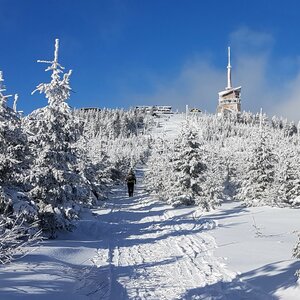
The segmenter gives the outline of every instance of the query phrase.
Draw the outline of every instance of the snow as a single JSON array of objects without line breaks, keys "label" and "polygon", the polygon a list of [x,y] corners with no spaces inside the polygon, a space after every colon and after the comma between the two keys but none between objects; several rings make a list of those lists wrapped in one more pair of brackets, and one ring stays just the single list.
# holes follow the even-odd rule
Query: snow
[{"label": "snow", "polygon": [[219,93],[218,92],[219,96],[223,96],[233,91],[240,91],[241,90],[241,86],[235,88],[231,88],[220,92]]},{"label": "snow", "polygon": [[[296,270],[300,268],[300,263],[291,257],[293,247],[297,238],[297,231],[299,227],[299,210],[286,208],[256,207],[246,208],[235,202],[232,202],[224,204],[214,212],[209,213],[208,216],[219,223],[218,229],[211,232],[218,244],[218,248],[214,255],[227,257],[227,267],[239,274],[236,278],[252,286],[258,287],[267,294],[271,294],[282,299],[299,299],[294,292],[296,288],[294,275]],[[300,292],[299,286],[298,293]]]},{"label": "snow", "polygon": [[[137,172],[137,187],[134,197],[128,199],[125,185],[116,186],[109,200],[100,207],[94,209],[90,214],[87,210],[77,222],[76,230],[62,234],[55,240],[44,241],[38,249],[27,256],[1,267],[0,278],[0,299],[10,300],[19,299],[65,300],[98,299],[110,300],[137,299],[227,299],[231,300],[246,299],[274,299],[299,300],[300,288],[293,273],[300,268],[300,262],[291,258],[299,227],[299,210],[287,208],[257,207],[245,207],[239,202],[226,202],[216,209],[205,213],[197,206],[173,208],[165,202],[159,201],[157,197],[146,192],[142,182],[145,166],[140,166]],[[184,115],[173,115],[168,122],[160,118],[161,126],[152,134],[173,139],[178,134]]]}]

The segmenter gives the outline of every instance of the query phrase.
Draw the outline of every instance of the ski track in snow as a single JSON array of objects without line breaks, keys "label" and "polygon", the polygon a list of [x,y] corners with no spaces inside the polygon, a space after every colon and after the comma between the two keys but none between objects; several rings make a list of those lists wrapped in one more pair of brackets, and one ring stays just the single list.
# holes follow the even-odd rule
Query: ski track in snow
[{"label": "ski track in snow", "polygon": [[[94,216],[78,222],[78,228],[72,233],[68,233],[53,241],[45,241],[42,247],[23,259],[5,267],[5,271],[0,276],[0,299],[6,300],[19,299],[86,299],[96,300],[155,299],[159,300],[172,299],[219,299],[225,295],[221,281],[230,282],[236,275],[227,270],[223,260],[214,256],[216,245],[214,238],[209,234],[210,230],[217,227],[217,223],[213,220],[204,218],[201,212],[196,207],[175,209],[146,194],[140,183],[133,198],[127,198],[125,186],[117,187],[112,197],[106,204],[104,208],[93,210]],[[237,285],[242,292],[246,289],[239,283],[234,285],[234,290]],[[138,182],[141,182],[142,170],[138,170]],[[209,291],[209,286],[213,286],[213,290]]]},{"label": "ski track in snow", "polygon": [[[197,207],[175,209],[146,194],[140,184],[133,198],[128,198],[124,187],[115,192],[114,196],[107,204],[107,210],[94,210],[104,229],[105,235],[94,260],[99,267],[97,272],[101,278],[106,278],[106,282],[94,281],[94,287],[89,283],[87,287],[81,286],[80,291],[95,291],[94,298],[89,294],[92,299],[105,299],[109,300],[122,299],[248,299],[271,299],[269,296],[252,288],[238,280],[234,282],[235,274],[227,269],[223,259],[215,257],[214,252],[216,245],[214,238],[209,234],[209,230],[217,227],[217,223],[213,220],[204,218]],[[141,169],[138,176],[141,180]],[[225,281],[229,285],[223,285]]]},{"label": "ski track in snow", "polygon": [[[110,255],[108,259],[112,275],[111,292],[106,299],[182,299],[187,290],[214,283],[225,278],[230,280],[233,274],[225,270],[220,260],[214,257],[213,252],[216,246],[213,238],[204,231],[214,227],[215,223],[211,221],[204,222],[195,218],[195,209],[176,209],[177,215],[173,215],[172,208],[144,194],[142,187],[140,186],[135,197],[127,198],[124,191],[119,191],[116,195],[108,204],[112,209],[105,215],[99,211],[99,220],[106,223],[108,235],[107,240]],[[101,251],[107,253],[106,248]]]},{"label": "ski track in snow", "polygon": [[[125,188],[115,191],[115,195],[107,204],[107,210],[96,210],[97,217],[105,229],[105,236],[95,258],[96,265],[99,265],[98,275],[102,271],[101,279],[106,277],[106,283],[94,281],[94,286],[82,287],[81,290],[95,290],[95,299],[100,299],[99,295],[108,300],[121,299],[239,299],[273,299],[262,291],[253,288],[240,281],[235,279],[235,274],[227,269],[222,258],[218,258],[213,254],[217,246],[213,237],[209,234],[209,230],[217,228],[217,222],[205,217],[196,207],[175,209],[146,194],[140,184],[137,190],[137,194],[132,198],[127,198]],[[104,286],[97,290],[96,286]],[[103,271],[107,275],[103,277]]]}]

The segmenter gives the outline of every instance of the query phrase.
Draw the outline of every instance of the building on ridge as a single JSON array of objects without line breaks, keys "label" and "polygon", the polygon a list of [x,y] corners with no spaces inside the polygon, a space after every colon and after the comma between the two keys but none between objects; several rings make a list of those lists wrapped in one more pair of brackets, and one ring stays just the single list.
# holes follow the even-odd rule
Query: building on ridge
[{"label": "building on ridge", "polygon": [[222,91],[218,93],[219,97],[218,101],[217,114],[220,115],[225,115],[231,113],[237,114],[241,112],[241,86],[235,88],[233,86],[232,88],[231,70],[230,51],[230,47],[228,47],[228,55],[227,76],[227,87]]}]

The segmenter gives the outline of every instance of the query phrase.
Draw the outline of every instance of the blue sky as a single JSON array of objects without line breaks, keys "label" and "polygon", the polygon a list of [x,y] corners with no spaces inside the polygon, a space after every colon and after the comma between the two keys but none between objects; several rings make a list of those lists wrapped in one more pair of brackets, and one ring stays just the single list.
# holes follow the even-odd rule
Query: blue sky
[{"label": "blue sky", "polygon": [[258,112],[261,106],[268,114],[276,114],[297,120],[300,106],[300,37],[300,20],[298,14],[300,7],[299,1],[259,0],[239,0],[235,1],[209,0],[106,0],[0,0],[0,29],[1,35],[0,58],[0,68],[4,73],[8,94],[19,93],[19,106],[26,114],[47,103],[42,94],[30,95],[38,83],[48,81],[51,75],[44,72],[45,65],[36,63],[37,59],[51,59],[53,55],[55,37],[60,39],[60,63],[68,69],[72,69],[71,85],[74,91],[69,102],[72,107],[128,107],[140,104],[166,104],[180,110],[188,104],[213,113],[217,107],[217,92],[226,86],[227,45],[232,48],[233,82],[235,86],[242,85],[242,109]]}]

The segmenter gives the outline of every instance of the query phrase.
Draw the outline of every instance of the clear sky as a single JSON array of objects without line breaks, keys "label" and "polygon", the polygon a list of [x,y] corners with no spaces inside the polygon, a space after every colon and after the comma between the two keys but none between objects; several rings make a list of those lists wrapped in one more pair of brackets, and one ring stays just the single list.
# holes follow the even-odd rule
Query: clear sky
[{"label": "clear sky", "polygon": [[300,115],[300,1],[284,0],[151,0],[0,0],[0,68],[4,73],[8,94],[19,93],[19,109],[27,113],[47,103],[42,94],[30,95],[38,83],[48,81],[51,75],[44,72],[45,65],[36,63],[37,59],[53,59],[54,38],[60,38],[60,63],[68,69],[72,69],[71,84],[73,91],[69,104],[74,107],[128,107],[140,104],[155,105],[171,105],[176,109],[183,109],[186,104],[211,112],[215,112],[218,97],[217,92],[226,87],[227,46],[231,46],[232,58],[233,86],[242,86],[242,109],[258,112],[261,106],[268,114],[277,114],[298,120]]}]

